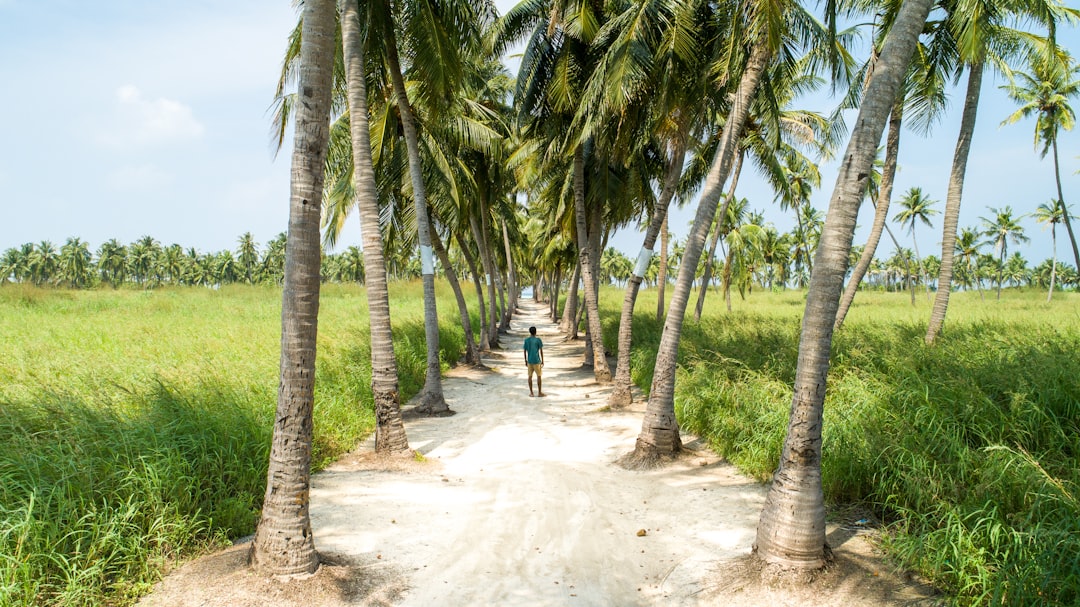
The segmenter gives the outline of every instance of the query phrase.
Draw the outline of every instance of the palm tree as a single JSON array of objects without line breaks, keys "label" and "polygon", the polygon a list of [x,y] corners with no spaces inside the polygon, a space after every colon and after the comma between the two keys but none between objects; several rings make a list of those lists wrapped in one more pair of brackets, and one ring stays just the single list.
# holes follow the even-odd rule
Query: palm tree
[{"label": "palm tree", "polygon": [[127,265],[127,248],[114,238],[103,243],[96,252],[98,269],[102,280],[109,283],[115,288],[125,280]]},{"label": "palm tree", "polygon": [[746,212],[747,200],[743,198],[728,206],[728,211],[726,221],[728,225],[725,236],[725,240],[727,251],[722,272],[722,290],[728,312],[732,311],[730,289],[732,283],[734,266],[738,265],[744,268],[753,264],[754,260],[761,256],[761,244],[765,237],[765,233],[762,227],[753,220],[747,221]]},{"label": "palm tree", "polygon": [[1075,11],[1054,2],[1036,1],[1018,4],[997,2],[993,0],[973,0],[969,2],[959,2],[949,10],[946,28],[941,32],[951,36],[955,43],[958,57],[968,70],[968,79],[961,122],[948,186],[943,222],[942,255],[937,288],[925,338],[926,344],[932,344],[941,330],[946,316],[951,289],[956,235],[967,163],[974,131],[984,69],[988,61],[998,66],[1022,50],[1032,52],[1026,43],[1028,38],[1003,24],[1010,18],[1025,17],[1041,22],[1053,30],[1057,21],[1070,17]]},{"label": "palm tree", "polygon": [[1063,221],[1064,213],[1059,199],[1040,204],[1035,211],[1033,215],[1037,222],[1046,226],[1050,227],[1052,238],[1052,255],[1047,302],[1051,301],[1052,296],[1055,284],[1057,265],[1056,244],[1056,226]]},{"label": "palm tree", "polygon": [[[770,63],[790,40],[783,40],[786,35],[817,33],[816,21],[795,4],[784,3],[779,14],[767,18],[750,6],[736,5],[735,9],[741,12],[734,21],[746,29],[726,32],[731,40],[745,40],[749,46],[732,64],[731,79],[740,74],[730,97],[731,104],[703,190],[682,260],[658,349],[649,401],[634,452],[623,461],[627,466],[648,466],[663,458],[673,456],[681,450],[681,440],[674,412],[674,392],[678,350],[686,307],[700,258],[722,194],[722,189],[732,169],[754,97]],[[726,210],[722,207],[718,216],[725,216]]]},{"label": "palm tree", "polygon": [[796,265],[796,273],[805,263],[808,273],[812,273],[812,262],[808,226],[804,225],[804,209],[811,206],[809,201],[813,188],[820,187],[821,177],[817,166],[800,154],[790,152],[786,157],[783,169],[786,177],[785,187],[778,192],[776,198],[782,211],[793,210],[796,216],[796,247],[793,258]]},{"label": "palm tree", "polygon": [[250,284],[254,282],[258,261],[258,248],[253,236],[250,232],[246,232],[238,238],[237,260],[243,278],[246,283]]},{"label": "palm tree", "polygon": [[320,563],[314,546],[309,513],[312,420],[320,281],[320,222],[324,167],[327,150],[336,26],[334,0],[304,0],[298,93],[296,112],[289,222],[283,290],[280,383],[263,506],[250,551],[249,562],[257,571],[275,576],[313,573]]},{"label": "palm tree", "polygon": [[957,275],[961,277],[961,283],[969,287],[973,286],[978,290],[979,284],[977,262],[980,255],[980,250],[983,245],[979,231],[973,228],[963,228],[958,235],[955,246],[955,253],[958,257],[964,272]]},{"label": "palm tree", "polygon": [[79,288],[88,286],[91,278],[90,268],[92,259],[87,243],[76,237],[70,237],[60,249],[58,263],[59,274],[58,279],[66,282],[70,287]]},{"label": "palm tree", "polygon": [[815,261],[803,319],[791,412],[782,454],[760,518],[754,550],[765,561],[796,569],[819,568],[825,564],[825,514],[821,478],[821,438],[824,402],[834,321],[846,271],[860,202],[864,198],[877,146],[931,6],[931,0],[907,0],[901,8],[866,91],[832,196]]},{"label": "palm tree", "polygon": [[16,248],[10,248],[5,250],[2,257],[0,257],[0,285],[6,284],[10,280],[18,281],[19,269],[25,262],[20,250]]},{"label": "palm tree", "polygon": [[1065,204],[1062,191],[1058,150],[1058,134],[1060,130],[1071,130],[1075,123],[1075,113],[1068,101],[1080,94],[1080,66],[1074,65],[1072,58],[1067,54],[1062,57],[1054,56],[1050,58],[1040,55],[1034,56],[1030,61],[1031,73],[1016,72],[1023,84],[1018,84],[1014,81],[1004,87],[1012,100],[1019,103],[1021,107],[1003,121],[1001,125],[1013,123],[1037,113],[1035,129],[1035,145],[1039,150],[1040,157],[1045,158],[1047,152],[1052,150],[1059,205],[1062,209],[1061,218],[1065,223],[1074,254],[1075,263],[1080,267],[1080,253],[1068,214],[1064,212]]},{"label": "palm tree", "polygon": [[[929,218],[939,213],[931,207],[938,202],[926,196],[919,187],[912,187],[899,202],[902,210],[893,216],[893,220],[901,224],[901,227],[906,227],[911,235],[914,249],[916,265],[926,289],[926,293],[929,299],[929,285],[926,279],[920,259],[915,232],[916,223],[921,223],[932,228],[932,223]],[[914,292],[909,279],[908,288],[911,293],[911,301],[914,306]]]},{"label": "palm tree", "polygon": [[[899,244],[888,228],[887,221],[897,167],[901,129],[907,111],[909,126],[913,125],[921,133],[928,134],[933,124],[945,111],[946,72],[952,71],[952,53],[940,52],[940,46],[928,46],[921,44],[916,49],[904,85],[891,110],[880,177],[876,182],[872,179],[868,194],[875,211],[870,233],[858,261],[853,266],[850,278],[843,294],[835,323],[836,330],[841,327],[861,282],[873,260],[883,232],[887,231],[898,248]],[[880,23],[889,24],[901,3],[889,2]],[[888,27],[880,27],[875,14],[875,50],[888,34]],[[867,73],[873,69],[876,49],[865,67]],[[933,41],[941,41],[942,37],[934,37]]]},{"label": "palm tree", "polygon": [[128,255],[129,271],[135,281],[146,286],[150,286],[150,281],[160,248],[160,244],[150,236],[146,235],[130,245],[128,249]]},{"label": "palm tree", "polygon": [[439,356],[439,333],[434,280],[434,266],[433,249],[430,237],[430,223],[426,190],[420,163],[419,142],[413,110],[407,95],[403,74],[398,57],[397,43],[393,25],[385,28],[386,41],[384,45],[389,71],[395,94],[408,155],[416,224],[420,248],[423,290],[425,334],[427,349],[427,361],[424,387],[416,399],[416,409],[430,414],[440,414],[450,411],[442,390]]},{"label": "palm tree", "polygon": [[52,282],[55,278],[58,262],[58,253],[51,241],[43,241],[33,246],[27,257],[27,267],[30,279],[39,286]]},{"label": "palm tree", "polygon": [[1018,219],[1013,217],[1013,209],[1007,205],[1004,209],[990,208],[990,212],[994,215],[993,219],[980,217],[983,224],[983,235],[989,239],[985,242],[993,245],[999,256],[997,299],[1000,299],[1003,279],[1002,274],[1005,267],[1005,260],[1007,256],[1008,243],[1018,244],[1027,242],[1031,239],[1024,234],[1024,228],[1019,224]]},{"label": "palm tree", "polygon": [[285,255],[287,240],[287,234],[283,232],[279,234],[268,242],[266,251],[260,265],[260,274],[261,280],[274,284],[281,284],[283,280],[285,259]]},{"label": "palm tree", "polygon": [[386,270],[379,216],[378,196],[372,160],[365,69],[365,46],[362,39],[358,3],[348,0],[342,3],[340,20],[348,104],[352,161],[352,181],[361,227],[369,317],[372,371],[372,389],[376,421],[375,452],[404,453],[410,451],[401,416],[398,386],[398,372],[393,342]]}]

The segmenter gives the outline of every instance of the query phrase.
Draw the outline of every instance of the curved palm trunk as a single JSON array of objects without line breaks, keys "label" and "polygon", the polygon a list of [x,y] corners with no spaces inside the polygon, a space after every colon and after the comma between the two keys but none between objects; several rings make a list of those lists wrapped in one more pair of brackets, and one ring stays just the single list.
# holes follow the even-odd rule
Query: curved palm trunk
[{"label": "curved palm trunk", "polygon": [[1077,242],[1071,225],[1071,221],[1063,197],[1060,173],[1057,138],[1055,133],[1052,144],[1056,183],[1058,195],[1058,202],[1061,208],[1063,214],[1063,218],[1074,254],[1074,259],[1078,273],[1080,271],[1080,249],[1078,249]]},{"label": "curved palm trunk", "polygon": [[517,301],[519,294],[519,289],[512,252],[511,244],[505,222],[501,225],[507,263],[508,299],[508,307],[506,317],[506,329],[511,330],[510,321],[517,307]]},{"label": "curved palm trunk", "polygon": [[453,268],[448,253],[437,232],[432,225],[430,232],[431,239],[435,252],[443,267],[447,280],[451,287],[456,299],[466,342],[466,349],[464,361],[467,365],[482,366],[479,350],[474,338],[468,308],[456,272]]},{"label": "curved palm trunk", "polygon": [[839,305],[834,330],[840,330],[857,290],[873,259],[883,231],[887,226],[887,218],[897,166],[898,152],[905,99],[902,93],[898,97],[891,110],[884,163],[872,227],[867,242],[846,286]]},{"label": "curved palm trunk", "polygon": [[459,246],[469,268],[470,273],[472,276],[478,300],[481,330],[478,344],[480,351],[488,350],[488,335],[486,309],[485,301],[481,278],[479,272],[477,262],[468,247],[468,243],[464,239],[460,230],[456,236],[458,240]]},{"label": "curved palm trunk", "polygon": [[791,412],[783,451],[759,521],[754,551],[764,561],[798,569],[820,568],[826,561],[824,498],[821,483],[821,442],[824,402],[834,321],[846,271],[860,203],[864,197],[877,146],[931,5],[931,0],[910,0],[903,4],[868,87],[842,163],[823,229],[811,278],[803,320]]},{"label": "curved palm trunk", "polygon": [[[649,401],[634,451],[624,462],[627,466],[638,467],[653,465],[661,458],[675,456],[681,449],[681,440],[674,409],[674,389],[678,350],[684,316],[696,269],[722,193],[722,187],[731,171],[739,140],[747,119],[750,105],[771,55],[767,46],[759,44],[754,46],[735,93],[730,114],[721,135],[721,139],[703,189],[692,229],[688,238],[658,349]],[[728,201],[725,201],[721,216],[725,215]]]},{"label": "curved palm trunk", "polygon": [[470,225],[479,250],[480,260],[486,275],[486,287],[488,294],[490,316],[486,325],[488,338],[487,344],[489,349],[500,349],[498,338],[498,325],[497,296],[495,282],[495,270],[494,265],[488,244],[486,229],[486,223],[483,216],[485,212],[483,204],[480,210],[481,216],[479,221],[475,214],[470,215]]},{"label": "curved palm trunk", "polygon": [[578,334],[577,323],[578,297],[581,265],[580,257],[572,275],[567,296],[562,315],[562,319],[560,323],[560,330],[567,334],[568,338],[575,339]]},{"label": "curved palm trunk", "polygon": [[[579,244],[579,250],[582,279],[585,295],[586,316],[591,337],[591,348],[594,359],[593,367],[595,380],[601,384],[609,384],[612,380],[611,372],[604,355],[601,322],[599,318],[597,281],[595,279],[596,261],[593,246],[587,228],[588,216],[585,204],[584,147],[579,143],[574,151],[573,180],[576,230]],[[600,234],[596,231],[592,236],[599,242]]]},{"label": "curved palm trunk", "polygon": [[[705,266],[694,314],[694,321],[699,323],[709,283],[712,278],[712,269],[716,251],[722,232],[724,222],[722,217],[717,219],[716,226],[706,257]],[[736,158],[736,162],[731,185],[727,194],[727,200],[733,200],[738,181],[741,171],[743,159],[743,154],[739,154]]]},{"label": "curved palm trunk", "polygon": [[507,303],[509,297],[508,292],[507,280],[501,271],[497,276],[499,288],[499,297],[501,316],[501,320],[499,326],[499,332],[504,334],[509,331],[509,307]]},{"label": "curved palm trunk", "polygon": [[656,317],[658,321],[664,319],[665,294],[667,283],[667,272],[668,260],[669,240],[668,221],[666,213],[664,219],[661,225],[660,232],[661,247],[660,254],[660,260],[657,280],[658,294]]},{"label": "curved palm trunk", "polygon": [[271,575],[313,574],[319,563],[313,540],[309,511],[314,388],[321,264],[320,221],[325,159],[328,148],[330,103],[336,27],[334,0],[309,0],[304,4],[298,98],[292,168],[288,238],[282,301],[280,375],[279,389],[263,506],[249,554],[250,565],[261,573]]},{"label": "curved palm trunk", "polygon": [[981,60],[969,65],[969,77],[960,130],[955,150],[943,219],[942,253],[938,281],[938,286],[925,338],[926,344],[932,344],[940,332],[944,322],[951,293],[951,286],[955,254],[955,245],[965,174],[974,130],[983,73],[983,64]]},{"label": "curved palm trunk", "polygon": [[385,260],[379,221],[378,196],[372,161],[362,36],[360,29],[358,6],[355,1],[342,2],[341,28],[350,113],[350,129],[354,166],[353,177],[364,251],[366,292],[368,297],[373,397],[376,421],[375,451],[385,453],[408,453],[409,447],[401,416],[397,365],[393,342]]},{"label": "curved palm trunk", "polygon": [[632,403],[630,366],[631,359],[630,354],[632,335],[633,312],[639,290],[653,253],[653,248],[661,227],[666,220],[669,205],[677,187],[685,159],[686,144],[682,135],[675,145],[665,178],[664,185],[656,204],[654,212],[646,232],[636,268],[627,282],[620,318],[616,370],[613,389],[609,396],[608,405],[613,408],[622,408]]},{"label": "curved palm trunk", "polygon": [[549,307],[549,316],[552,322],[557,320],[558,305],[561,282],[562,278],[561,274],[562,270],[562,266],[561,263],[556,265],[554,276],[552,280]]},{"label": "curved palm trunk", "polygon": [[450,412],[443,393],[439,357],[439,332],[434,279],[433,251],[430,236],[430,223],[427,206],[426,187],[423,180],[418,139],[413,111],[408,99],[399,62],[395,39],[391,31],[385,44],[389,70],[400,116],[401,124],[407,148],[421,258],[424,307],[424,317],[427,358],[425,382],[420,394],[415,397],[416,411],[428,414],[445,414]]}]

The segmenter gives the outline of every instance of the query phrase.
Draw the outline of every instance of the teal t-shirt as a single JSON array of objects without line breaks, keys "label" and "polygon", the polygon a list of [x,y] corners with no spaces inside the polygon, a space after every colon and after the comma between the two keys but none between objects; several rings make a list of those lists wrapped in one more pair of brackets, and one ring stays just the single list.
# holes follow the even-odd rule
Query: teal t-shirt
[{"label": "teal t-shirt", "polygon": [[531,335],[524,340],[524,349],[526,353],[526,360],[528,364],[540,364],[541,362],[540,351],[543,345],[541,339]]}]

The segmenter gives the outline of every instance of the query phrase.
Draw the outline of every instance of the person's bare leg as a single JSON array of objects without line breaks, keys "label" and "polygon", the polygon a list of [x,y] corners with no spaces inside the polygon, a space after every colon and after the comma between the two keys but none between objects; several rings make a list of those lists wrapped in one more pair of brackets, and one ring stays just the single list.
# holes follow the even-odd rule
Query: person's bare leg
[{"label": "person's bare leg", "polygon": [[542,377],[538,376],[537,379],[538,396],[542,397],[545,396],[542,390]]},{"label": "person's bare leg", "polygon": [[[533,389],[533,383],[531,373],[528,379],[529,388],[530,392],[530,396],[534,396]],[[538,384],[540,380],[538,378]]]}]

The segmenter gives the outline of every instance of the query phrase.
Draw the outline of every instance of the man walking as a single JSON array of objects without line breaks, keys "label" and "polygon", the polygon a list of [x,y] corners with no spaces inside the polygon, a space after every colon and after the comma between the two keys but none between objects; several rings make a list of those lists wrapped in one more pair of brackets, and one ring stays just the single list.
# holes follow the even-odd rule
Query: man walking
[{"label": "man walking", "polygon": [[537,395],[543,398],[542,385],[542,368],[544,364],[543,345],[541,339],[536,336],[536,327],[532,325],[529,329],[530,336],[525,339],[523,349],[528,372],[528,380],[530,396],[535,396],[533,392],[533,376],[535,372],[537,379]]}]

